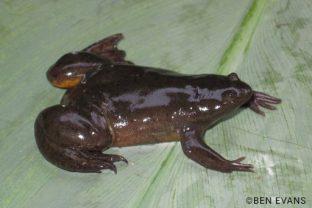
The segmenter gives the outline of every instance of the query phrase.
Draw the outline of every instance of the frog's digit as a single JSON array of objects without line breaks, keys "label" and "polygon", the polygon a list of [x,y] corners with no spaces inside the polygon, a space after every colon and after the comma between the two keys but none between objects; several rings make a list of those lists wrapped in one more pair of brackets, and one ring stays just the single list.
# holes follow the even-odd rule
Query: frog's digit
[{"label": "frog's digit", "polygon": [[117,33],[117,34],[112,35],[101,40],[93,44],[82,50],[83,51],[98,55],[115,63],[133,64],[130,62],[125,60],[126,53],[122,50],[119,50],[117,47],[118,43],[124,38],[122,34],[121,33]]}]

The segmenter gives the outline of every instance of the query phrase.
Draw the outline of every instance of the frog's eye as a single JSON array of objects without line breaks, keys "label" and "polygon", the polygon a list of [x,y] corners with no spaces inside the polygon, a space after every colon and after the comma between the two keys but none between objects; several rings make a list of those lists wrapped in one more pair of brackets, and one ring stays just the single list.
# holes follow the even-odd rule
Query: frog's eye
[{"label": "frog's eye", "polygon": [[238,81],[239,79],[238,75],[235,73],[230,73],[228,76],[231,81]]},{"label": "frog's eye", "polygon": [[230,91],[226,91],[223,93],[223,97],[227,98],[228,99],[232,99],[237,97],[237,92],[233,90],[228,90]]},{"label": "frog's eye", "polygon": [[237,93],[234,91],[230,91],[228,95],[229,97],[234,98],[232,97],[237,97]]}]

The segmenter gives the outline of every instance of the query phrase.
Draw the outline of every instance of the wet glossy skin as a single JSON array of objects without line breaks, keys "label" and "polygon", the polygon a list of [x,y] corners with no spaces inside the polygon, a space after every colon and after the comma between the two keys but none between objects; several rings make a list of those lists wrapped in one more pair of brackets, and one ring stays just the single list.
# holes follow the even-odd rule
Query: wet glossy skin
[{"label": "wet glossy skin", "polygon": [[100,41],[79,52],[66,54],[57,61],[47,72],[48,80],[55,86],[67,90],[60,104],[48,108],[41,112],[36,120],[35,129],[36,141],[41,152],[47,160],[59,167],[70,171],[87,172],[99,172],[103,169],[110,169],[116,172],[114,162],[121,161],[128,162],[123,156],[105,154],[101,152],[113,146],[119,147],[173,141],[179,141],[186,156],[205,167],[223,172],[242,171],[253,171],[253,165],[240,163],[245,157],[230,161],[224,158],[204,143],[202,139],[206,130],[221,119],[230,115],[244,105],[258,113],[264,115],[259,106],[269,109],[276,109],[270,104],[278,104],[280,100],[266,94],[254,91],[234,73],[227,76],[205,74],[201,75],[185,75],[165,70],[139,66],[134,65],[124,59],[125,53],[116,48],[116,44],[122,38],[122,34],[116,34]]}]

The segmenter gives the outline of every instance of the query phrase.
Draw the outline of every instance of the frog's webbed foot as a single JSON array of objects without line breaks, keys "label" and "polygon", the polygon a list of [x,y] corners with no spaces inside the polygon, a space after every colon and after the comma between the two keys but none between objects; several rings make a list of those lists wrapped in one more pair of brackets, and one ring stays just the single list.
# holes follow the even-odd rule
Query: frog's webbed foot
[{"label": "frog's webbed foot", "polygon": [[235,160],[227,160],[203,142],[202,138],[202,134],[195,130],[191,131],[185,132],[181,140],[182,148],[186,156],[201,165],[207,168],[222,172],[229,173],[235,171],[254,172],[253,165],[249,164],[244,164],[240,162],[245,159],[245,157],[241,157]]},{"label": "frog's webbed foot", "polygon": [[[123,157],[119,155],[104,154],[100,152],[96,152],[90,151],[80,150],[69,148],[62,149],[58,147],[58,151],[62,151],[60,155],[63,157],[58,160],[55,159],[50,161],[63,169],[74,172],[88,172],[101,173],[102,170],[108,169],[112,171],[116,174],[117,173],[117,169],[114,162],[124,161],[122,162],[128,163],[128,161]],[[46,157],[49,155],[45,155]]]},{"label": "frog's webbed foot", "polygon": [[67,148],[61,147],[52,143],[48,140],[38,142],[39,147],[45,158],[55,165],[63,169],[74,172],[90,172],[101,173],[102,170],[107,169],[112,170],[116,175],[117,169],[113,162],[122,161],[128,163],[124,157],[117,155],[104,154],[100,152],[96,152],[74,149],[76,148]]},{"label": "frog's webbed foot", "polygon": [[85,157],[92,159],[97,159],[114,163],[114,162],[118,162],[122,161],[128,164],[128,162],[124,157],[120,155],[110,154],[105,154],[99,151],[81,151],[82,155],[83,153]]},{"label": "frog's webbed foot", "polygon": [[281,99],[277,98],[261,92],[254,91],[252,98],[247,105],[251,110],[261,115],[265,116],[265,113],[258,108],[261,107],[271,110],[275,110],[277,108],[271,104],[277,104],[281,103]]},{"label": "frog's webbed foot", "polygon": [[96,152],[92,151],[86,151],[78,150],[77,155],[79,159],[76,161],[81,161],[80,168],[79,166],[80,170],[79,172],[96,172],[100,173],[102,169],[108,169],[112,170],[115,174],[117,173],[117,169],[115,165],[114,166],[114,162],[117,162],[122,161],[128,164],[128,162],[123,156],[111,154],[104,154],[100,151]]},{"label": "frog's webbed foot", "polygon": [[128,61],[125,60],[126,53],[122,50],[119,50],[117,47],[118,42],[123,39],[123,35],[120,33],[118,33],[105,38],[93,44],[82,50],[83,51],[95,54],[111,61],[114,63],[133,64],[132,62]]}]

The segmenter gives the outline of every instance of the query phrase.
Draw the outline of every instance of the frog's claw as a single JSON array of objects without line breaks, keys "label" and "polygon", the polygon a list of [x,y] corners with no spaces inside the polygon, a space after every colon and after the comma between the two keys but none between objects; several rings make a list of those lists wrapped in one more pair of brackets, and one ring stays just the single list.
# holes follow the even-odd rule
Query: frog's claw
[{"label": "frog's claw", "polygon": [[222,172],[229,173],[235,171],[254,172],[253,165],[249,164],[244,164],[240,162],[245,159],[245,157],[241,157],[235,160],[227,160],[203,142],[202,138],[202,134],[195,130],[193,131],[185,132],[182,137],[181,142],[182,148],[186,156],[201,165],[207,168],[215,170]]},{"label": "frog's claw", "polygon": [[128,164],[128,162],[124,157],[120,155],[110,154],[104,154],[101,152],[87,151],[89,152],[85,152],[86,157],[87,157],[91,159],[97,159],[110,162],[114,163],[115,162],[120,162],[120,161],[124,162]]},{"label": "frog's claw", "polygon": [[117,174],[117,169],[115,165],[111,162],[105,161],[98,159],[86,159],[86,161],[78,166],[77,167],[81,169],[79,171],[76,167],[75,171],[82,172],[90,172],[101,173],[102,170],[107,169],[111,170],[112,171],[116,174]]},{"label": "frog's claw", "polygon": [[261,92],[254,91],[253,94],[252,98],[247,105],[248,105],[249,108],[255,112],[263,116],[265,116],[265,114],[264,112],[260,110],[259,106],[270,110],[274,110],[277,108],[274,106],[270,104],[277,104],[281,103],[281,99],[277,98]]},{"label": "frog's claw", "polygon": [[133,64],[130,62],[125,60],[126,52],[117,48],[117,43],[124,38],[122,34],[118,33],[105,38],[93,44],[82,50],[82,51],[92,53],[102,57],[106,59],[108,59],[114,63]]},{"label": "frog's claw", "polygon": [[103,154],[102,152],[98,151],[79,151],[79,152],[83,158],[87,160],[88,165],[84,165],[82,168],[86,169],[80,172],[93,172],[92,170],[96,170],[95,172],[101,172],[102,169],[108,169],[112,170],[115,174],[117,173],[117,169],[115,165],[112,163],[122,161],[128,164],[128,162],[123,156],[111,154]]}]

